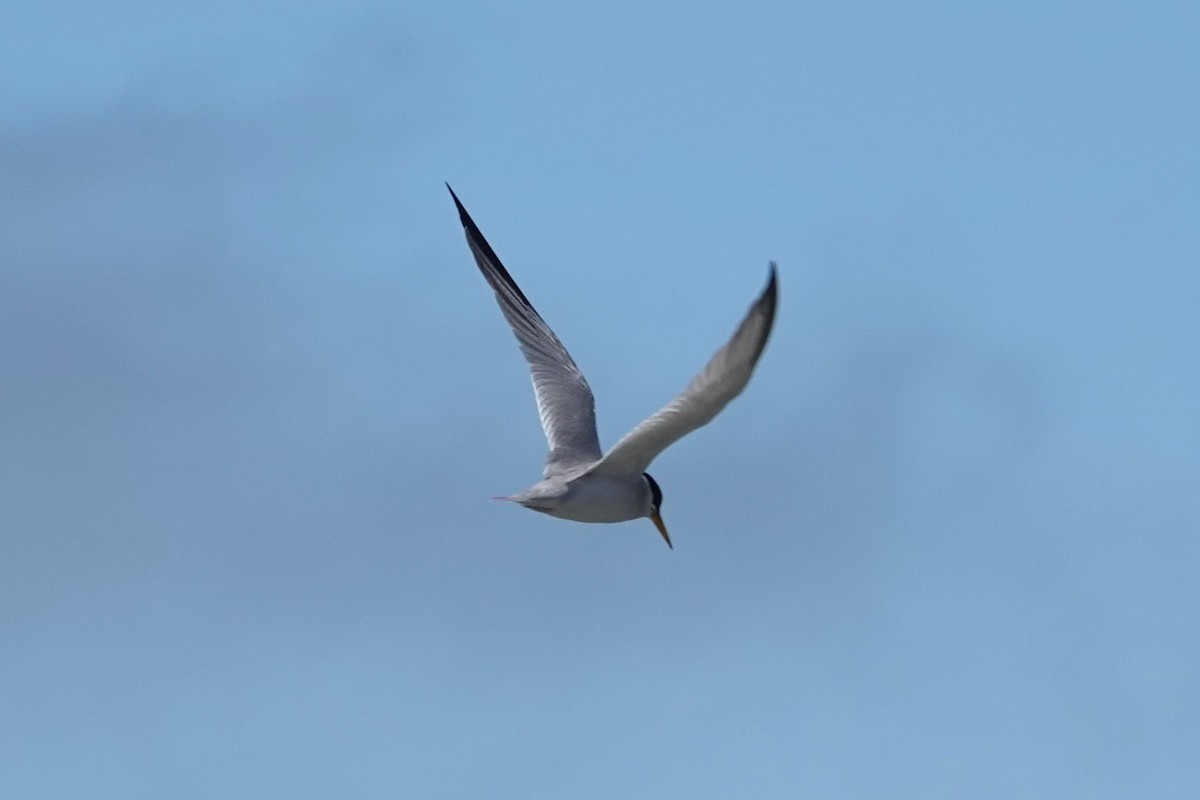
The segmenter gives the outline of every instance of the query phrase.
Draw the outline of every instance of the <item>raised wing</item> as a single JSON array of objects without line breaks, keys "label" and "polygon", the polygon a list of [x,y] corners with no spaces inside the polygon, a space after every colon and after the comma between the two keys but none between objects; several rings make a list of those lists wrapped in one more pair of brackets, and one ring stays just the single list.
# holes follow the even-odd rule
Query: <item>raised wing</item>
[{"label": "raised wing", "polygon": [[772,261],[768,283],[728,342],[716,352],[704,368],[675,399],[638,425],[618,442],[591,471],[636,474],[643,472],[658,454],[680,438],[711,421],[723,408],[747,386],[755,366],[764,349],[773,325],[777,303],[777,288],[776,265]]},{"label": "raised wing", "polygon": [[447,184],[460,216],[468,243],[481,272],[493,289],[500,308],[513,331],[530,368],[540,419],[550,449],[544,474],[549,477],[595,461],[601,457],[596,428],[593,395],[585,378],[563,345],[534,308],[503,265],[451,188]]}]

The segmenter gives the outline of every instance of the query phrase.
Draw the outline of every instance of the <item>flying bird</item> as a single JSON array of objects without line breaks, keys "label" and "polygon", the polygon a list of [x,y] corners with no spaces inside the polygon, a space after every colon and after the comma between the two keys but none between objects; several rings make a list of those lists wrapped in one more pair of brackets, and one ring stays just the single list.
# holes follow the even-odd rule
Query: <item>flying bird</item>
[{"label": "flying bird", "polygon": [[592,391],[580,369],[503,265],[448,183],[464,229],[466,238],[481,273],[488,282],[529,366],[541,424],[549,446],[543,480],[520,492],[500,498],[555,517],[589,523],[614,523],[649,517],[670,548],[674,549],[660,512],[664,496],[657,482],[645,471],[656,456],[680,438],[708,423],[747,386],[772,330],[778,294],[775,262],[770,262],[768,283],[727,343],[719,349],[679,395],[620,439],[606,454],[601,451],[598,440]]}]

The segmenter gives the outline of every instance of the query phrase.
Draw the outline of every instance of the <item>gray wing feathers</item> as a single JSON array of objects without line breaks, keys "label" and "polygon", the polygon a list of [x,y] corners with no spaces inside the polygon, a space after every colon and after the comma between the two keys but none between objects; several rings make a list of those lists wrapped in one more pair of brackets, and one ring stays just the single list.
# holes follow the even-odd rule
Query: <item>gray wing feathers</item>
[{"label": "gray wing feathers", "polygon": [[639,473],[644,471],[658,454],[683,436],[711,421],[730,401],[744,390],[765,347],[773,325],[778,297],[776,267],[772,261],[767,286],[752,306],[730,340],[716,352],[704,368],[675,399],[638,425],[618,442],[592,470],[596,472]]},{"label": "gray wing feathers", "polygon": [[480,271],[494,291],[500,308],[516,337],[521,350],[529,365],[540,418],[549,448],[545,471],[547,477],[596,460],[601,456],[596,429],[593,395],[583,375],[565,348],[516,284],[452,190],[447,186],[455,202],[470,247]]}]

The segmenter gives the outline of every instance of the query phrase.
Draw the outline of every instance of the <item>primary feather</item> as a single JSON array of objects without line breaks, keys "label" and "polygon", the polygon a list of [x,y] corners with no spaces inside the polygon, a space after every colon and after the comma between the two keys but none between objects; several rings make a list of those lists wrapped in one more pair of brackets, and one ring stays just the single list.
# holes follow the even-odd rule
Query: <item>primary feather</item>
[{"label": "primary feather", "polygon": [[593,394],[584,376],[558,338],[541,317],[505,268],[451,188],[447,185],[456,205],[469,245],[479,269],[494,291],[498,303],[516,338],[529,366],[540,419],[549,448],[544,474],[549,477],[571,471],[596,461],[601,455],[596,429]]},{"label": "primary feather", "polygon": [[656,456],[677,440],[712,420],[724,407],[746,387],[770,335],[776,311],[778,294],[776,268],[772,261],[767,285],[729,341],[715,353],[704,368],[678,396],[627,434],[592,468],[591,473],[643,473]]}]

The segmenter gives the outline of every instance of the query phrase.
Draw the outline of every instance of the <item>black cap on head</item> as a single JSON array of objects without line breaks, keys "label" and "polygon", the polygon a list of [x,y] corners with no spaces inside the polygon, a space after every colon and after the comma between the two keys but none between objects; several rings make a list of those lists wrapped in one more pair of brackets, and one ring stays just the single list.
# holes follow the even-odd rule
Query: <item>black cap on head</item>
[{"label": "black cap on head", "polygon": [[653,506],[656,510],[661,507],[663,496],[661,489],[655,480],[647,473],[643,473],[651,489]]}]

